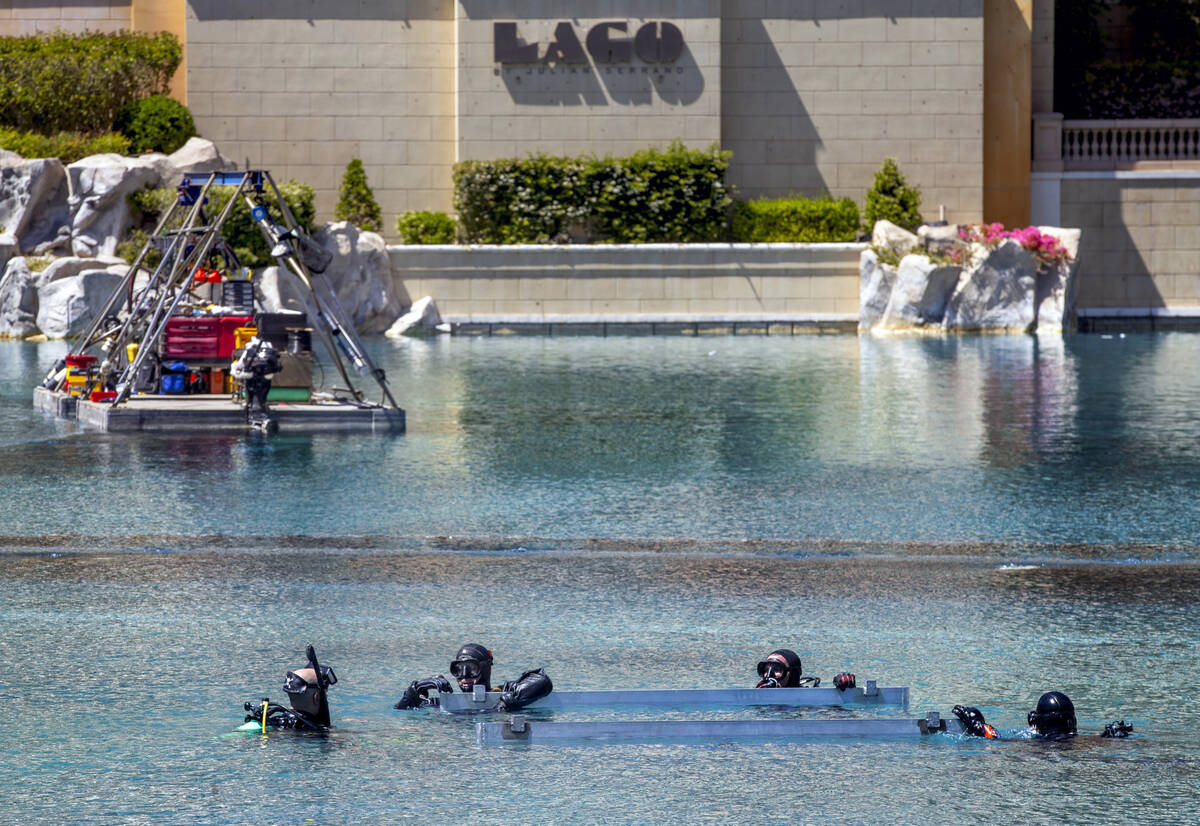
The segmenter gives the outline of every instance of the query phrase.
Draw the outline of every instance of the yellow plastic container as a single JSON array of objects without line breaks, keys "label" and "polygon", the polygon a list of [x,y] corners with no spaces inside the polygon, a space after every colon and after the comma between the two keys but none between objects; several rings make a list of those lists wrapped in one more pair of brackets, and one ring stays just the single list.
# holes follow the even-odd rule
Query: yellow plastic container
[{"label": "yellow plastic container", "polygon": [[136,359],[139,347],[139,343],[135,342],[126,345],[127,360],[131,365]]},{"label": "yellow plastic container", "polygon": [[253,337],[257,336],[257,328],[253,327],[241,327],[234,330],[234,349],[243,349]]}]

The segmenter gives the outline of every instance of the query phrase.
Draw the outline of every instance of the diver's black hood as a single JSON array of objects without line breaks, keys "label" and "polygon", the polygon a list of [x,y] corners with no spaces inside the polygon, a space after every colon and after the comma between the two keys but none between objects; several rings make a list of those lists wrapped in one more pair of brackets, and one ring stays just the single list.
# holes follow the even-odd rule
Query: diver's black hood
[{"label": "diver's black hood", "polygon": [[1042,695],[1035,710],[1029,713],[1028,721],[1041,735],[1049,737],[1064,737],[1077,733],[1077,722],[1073,703],[1063,692],[1051,691]]},{"label": "diver's black hood", "polygon": [[492,653],[485,647],[477,643],[470,642],[462,645],[455,656],[455,661],[469,661],[477,663],[480,668],[480,675],[476,682],[482,685],[490,692],[491,686],[490,678],[493,659]]},{"label": "diver's black hood", "polygon": [[768,654],[768,659],[772,656],[781,657],[788,665],[788,675],[786,680],[781,687],[799,687],[802,670],[802,663],[800,658],[794,651],[787,649],[778,649]]},{"label": "diver's black hood", "polygon": [[329,727],[331,723],[328,701],[328,688],[337,682],[337,676],[330,667],[319,665],[313,648],[310,644],[306,649],[307,663],[305,667],[313,669],[317,676],[317,685],[309,684],[293,672],[289,671],[285,679],[284,688],[289,697],[291,707],[309,719],[318,726]]}]

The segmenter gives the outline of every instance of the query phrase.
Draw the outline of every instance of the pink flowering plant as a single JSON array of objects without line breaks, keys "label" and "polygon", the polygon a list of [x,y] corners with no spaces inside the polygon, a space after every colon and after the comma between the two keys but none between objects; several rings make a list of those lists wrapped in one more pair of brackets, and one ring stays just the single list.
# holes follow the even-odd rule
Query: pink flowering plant
[{"label": "pink flowering plant", "polygon": [[997,245],[1004,240],[1011,238],[1033,253],[1040,267],[1051,267],[1070,261],[1070,255],[1060,241],[1054,236],[1042,233],[1038,228],[1033,226],[1017,229],[1006,230],[1001,222],[989,224],[967,225],[959,228],[959,236],[964,242],[982,244],[989,247]]}]

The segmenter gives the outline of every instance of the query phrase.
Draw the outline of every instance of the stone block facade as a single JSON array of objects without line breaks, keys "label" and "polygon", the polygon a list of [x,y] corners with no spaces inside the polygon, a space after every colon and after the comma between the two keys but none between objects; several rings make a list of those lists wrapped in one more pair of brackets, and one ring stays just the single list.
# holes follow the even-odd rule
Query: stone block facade
[{"label": "stone block facade", "polygon": [[94,31],[103,32],[114,32],[131,28],[132,14],[131,0],[91,0],[87,2],[69,5],[44,2],[24,2],[20,0],[8,0],[0,3],[0,36],[25,36],[62,30],[72,32]]},{"label": "stone block facade", "polygon": [[1152,173],[1080,173],[1066,176],[1062,182],[1062,220],[1064,225],[1084,227],[1084,246],[1080,262],[1079,307],[1095,310],[1117,309],[1150,314],[1187,310],[1200,311],[1200,172],[1169,177],[1154,177]]},{"label": "stone block facade", "polygon": [[397,289],[406,303],[431,294],[444,318],[455,323],[475,323],[501,319],[538,323],[563,323],[602,319],[627,322],[667,322],[685,317],[768,322],[856,320],[858,311],[858,262],[862,244],[722,244],[666,245],[626,245],[429,247],[396,246],[388,248]]}]

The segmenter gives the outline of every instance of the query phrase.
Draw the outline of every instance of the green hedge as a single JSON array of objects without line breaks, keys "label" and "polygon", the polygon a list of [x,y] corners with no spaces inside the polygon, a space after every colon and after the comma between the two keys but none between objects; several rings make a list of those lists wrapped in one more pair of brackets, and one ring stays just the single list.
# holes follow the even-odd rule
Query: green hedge
[{"label": "green hedge", "polygon": [[861,221],[858,207],[851,198],[834,199],[827,196],[817,199],[798,197],[782,199],[764,199],[738,202],[734,208],[731,227],[731,239],[736,242],[768,243],[777,242],[810,243],[855,241]]},{"label": "green hedge", "polygon": [[397,230],[404,244],[423,245],[453,244],[455,240],[455,220],[444,212],[415,211],[401,214],[397,219]]},{"label": "green hedge", "polygon": [[714,146],[707,150],[691,150],[676,142],[664,150],[646,150],[623,158],[585,156],[573,158],[537,155],[524,159],[464,162],[454,165],[455,205],[466,242],[506,244],[565,242],[571,234],[614,243],[699,242],[724,240],[730,195],[724,176],[731,156]]},{"label": "green hedge", "polygon": [[130,151],[130,141],[122,134],[106,133],[95,136],[66,132],[48,136],[35,132],[26,131],[0,126],[0,148],[15,152],[26,158],[58,158],[64,163],[71,163],[89,155],[109,153],[126,154]]},{"label": "green hedge", "polygon": [[153,35],[127,32],[112,34],[91,33],[71,34],[60,31],[52,34],[0,39],[0,125],[49,135],[61,132],[80,132],[92,135],[110,130],[120,109],[132,101],[165,91],[182,58],[182,49],[176,36],[165,32]]},{"label": "green hedge", "polygon": [[[238,201],[223,229],[224,238],[233,248],[241,264],[252,268],[275,265],[260,229],[251,217],[244,201]],[[140,221],[118,248],[118,254],[129,261],[138,253],[163,213],[177,197],[177,190],[173,188],[144,189],[127,197],[135,215],[141,215]],[[313,188],[291,180],[278,186],[296,221],[307,231],[311,232],[315,216]],[[210,218],[216,218],[234,191],[233,187],[214,187],[210,191],[205,211]],[[268,206],[268,212],[277,223],[283,224],[283,218],[276,206],[273,195],[260,200]],[[181,219],[187,212],[176,213]]]}]

